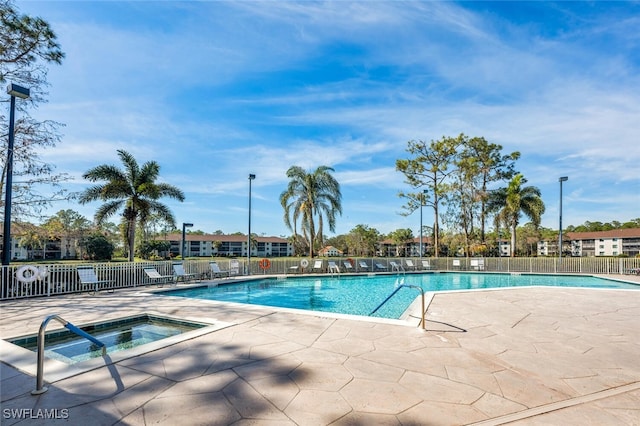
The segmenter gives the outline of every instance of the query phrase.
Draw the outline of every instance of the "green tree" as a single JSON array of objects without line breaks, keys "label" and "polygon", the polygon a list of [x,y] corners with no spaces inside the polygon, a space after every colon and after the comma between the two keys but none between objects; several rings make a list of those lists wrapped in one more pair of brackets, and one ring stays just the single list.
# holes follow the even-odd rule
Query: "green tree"
[{"label": "green tree", "polygon": [[452,175],[451,191],[448,198],[447,211],[446,216],[455,227],[461,229],[463,234],[463,243],[465,256],[469,256],[471,251],[471,240],[474,235],[474,225],[475,215],[480,198],[479,192],[474,184],[477,174],[477,164],[475,158],[467,157],[458,158],[456,171]]},{"label": "green tree", "polygon": [[86,253],[89,259],[94,260],[109,260],[113,257],[114,248],[113,244],[103,235],[99,233],[96,233],[86,238],[83,245],[85,246]]},{"label": "green tree", "polygon": [[439,256],[439,212],[440,206],[450,189],[447,179],[455,170],[455,162],[458,148],[463,142],[465,138],[462,134],[455,138],[445,137],[439,140],[428,143],[421,141],[409,141],[407,151],[414,157],[409,159],[400,159],[396,161],[396,169],[404,174],[409,185],[414,189],[427,188],[427,194],[423,197],[423,190],[416,193],[399,192],[399,196],[408,200],[404,208],[409,214],[419,208],[423,200],[425,205],[432,207],[434,211],[434,243],[435,257]]},{"label": "green tree", "polygon": [[[212,242],[212,246],[215,250],[216,253],[219,254],[219,251],[222,245],[222,241],[218,240],[216,240]],[[216,235],[221,235],[219,234],[213,234]]]},{"label": "green tree", "polygon": [[308,243],[302,235],[295,234],[288,237],[288,241],[292,244],[293,248],[294,255],[301,256],[308,252]]},{"label": "green tree", "polygon": [[27,249],[27,259],[34,259],[34,250],[43,250],[43,259],[46,255],[46,245],[48,238],[45,230],[40,227],[26,223],[21,224],[22,229],[21,236],[18,243],[20,247],[23,247]]},{"label": "green tree", "polygon": [[71,209],[59,210],[55,215],[50,217],[43,223],[43,227],[48,231],[50,235],[58,237],[65,242],[64,250],[61,254],[63,258],[69,258],[71,245],[73,243],[75,249],[78,245],[78,242],[81,240],[85,233],[89,231],[91,227],[90,221],[83,216]]},{"label": "green tree", "polygon": [[376,229],[363,224],[359,224],[349,232],[346,237],[346,242],[350,253],[359,256],[369,256],[375,253],[376,244],[377,244],[381,237],[380,232]]},{"label": "green tree", "polygon": [[[38,216],[42,209],[50,204],[50,202],[69,198],[67,192],[58,185],[62,182],[68,180],[68,175],[56,173],[54,166],[41,160],[40,155],[45,148],[55,146],[60,140],[59,128],[63,125],[50,120],[39,121],[32,118],[28,112],[46,101],[47,73],[49,64],[61,64],[64,56],[54,32],[47,22],[41,18],[21,14],[9,0],[0,0],[0,83],[3,88],[9,83],[16,83],[30,89],[30,98],[16,102],[16,109],[20,112],[16,115],[13,157],[13,173],[14,179],[12,187],[12,210],[16,218],[23,216]],[[0,142],[0,193],[5,191],[4,185],[6,181],[8,150],[5,145],[9,138],[1,137]],[[7,135],[9,119],[3,114],[10,109],[3,106],[0,110],[0,135]],[[49,185],[53,190],[44,192],[36,190],[42,185]],[[9,97],[2,96],[0,103],[9,102]],[[5,203],[2,199],[0,206]]]},{"label": "green tree", "polygon": [[325,247],[330,245],[342,251],[345,255],[349,255],[349,246],[347,242],[347,236],[343,234],[337,235],[333,237],[325,239]]},{"label": "green tree", "polygon": [[498,144],[489,143],[484,137],[474,137],[469,139],[465,139],[458,164],[458,167],[464,169],[469,181],[473,183],[474,193],[473,201],[479,201],[480,205],[480,211],[479,215],[480,223],[480,242],[485,243],[485,226],[487,211],[488,189],[488,185],[493,182],[500,181],[509,181],[516,173],[514,169],[515,163],[520,157],[520,153],[517,150],[509,154],[502,154],[503,147]]},{"label": "green tree", "polygon": [[169,241],[163,241],[154,240],[150,241],[145,241],[140,244],[138,248],[138,254],[141,258],[146,259],[151,259],[155,256],[160,256],[165,257],[167,252],[169,252],[171,244]]},{"label": "green tree", "polygon": [[155,161],[146,162],[140,167],[134,157],[124,150],[117,150],[118,154],[124,166],[124,170],[112,165],[101,165],[91,169],[82,176],[92,182],[103,181],[107,183],[95,185],[87,189],[80,195],[79,202],[85,204],[94,201],[100,201],[104,202],[98,209],[95,215],[95,220],[98,225],[111,216],[122,210],[122,218],[126,226],[126,231],[129,261],[133,261],[134,255],[136,223],[145,224],[153,213],[175,227],[175,218],[167,206],[158,201],[161,197],[169,197],[181,201],[185,199],[182,191],[176,187],[165,183],[157,183],[160,167]]},{"label": "green tree", "polygon": [[508,187],[495,190],[490,193],[488,206],[490,211],[496,212],[499,220],[510,228],[511,234],[511,257],[515,256],[516,242],[516,231],[522,213],[531,220],[534,227],[538,227],[540,223],[541,217],[545,210],[545,206],[541,198],[541,192],[537,187],[531,186],[522,187],[527,181],[522,174],[518,174],[510,180]]},{"label": "green tree", "polygon": [[393,242],[396,247],[396,256],[406,256],[407,248],[407,244],[413,241],[414,237],[411,229],[407,228],[401,228],[391,232],[388,236]]},{"label": "green tree", "polygon": [[525,256],[533,256],[537,255],[537,244],[540,240],[543,231],[533,223],[529,222],[518,228],[517,237],[517,248],[520,253]]},{"label": "green tree", "polygon": [[[308,173],[300,167],[292,166],[287,171],[287,176],[290,180],[287,189],[280,194],[280,201],[284,211],[284,221],[287,227],[293,231],[294,237],[297,236],[297,227],[299,223],[304,236],[308,242],[309,250],[309,256],[313,258],[316,239],[320,238],[320,245],[322,245],[324,219],[325,215],[331,232],[335,232],[336,215],[342,213],[340,185],[331,173],[335,169],[325,166],[319,166],[315,171]],[[316,229],[316,219],[318,225]]]}]

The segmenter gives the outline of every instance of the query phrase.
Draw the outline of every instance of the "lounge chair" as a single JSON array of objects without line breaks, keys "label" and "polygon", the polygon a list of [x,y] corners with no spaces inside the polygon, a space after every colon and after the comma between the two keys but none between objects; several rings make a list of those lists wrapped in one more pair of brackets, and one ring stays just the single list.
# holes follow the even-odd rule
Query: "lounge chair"
[{"label": "lounge chair", "polygon": [[287,271],[290,273],[299,273],[301,270],[301,266],[298,264],[294,264],[296,265],[290,266],[287,269]]},{"label": "lounge chair", "polygon": [[390,261],[389,263],[391,266],[391,271],[405,272],[404,271],[404,269],[401,265],[394,261]]},{"label": "lounge chair", "polygon": [[452,262],[452,268],[455,269],[461,269],[461,263],[459,259],[453,259]]},{"label": "lounge chair", "polygon": [[315,260],[314,263],[312,270],[314,272],[322,272],[324,271],[323,264],[323,260]]},{"label": "lounge chair", "polygon": [[344,268],[345,272],[351,272],[354,270],[353,266],[350,261],[343,261]]},{"label": "lounge chair", "polygon": [[387,267],[386,267],[380,263],[374,263],[375,268],[376,270],[385,271],[387,270]]},{"label": "lounge chair", "polygon": [[422,260],[422,269],[427,270],[433,269],[432,268],[430,262],[430,260]]},{"label": "lounge chair", "polygon": [[173,265],[175,280],[176,285],[179,279],[181,279],[185,283],[197,275],[194,273],[186,273],[184,269],[184,267],[182,263],[177,263]]},{"label": "lounge chair", "polygon": [[336,261],[328,261],[328,272],[333,273],[339,273],[341,272],[339,266],[334,262]]},{"label": "lounge chair", "polygon": [[230,271],[227,271],[221,270],[217,262],[211,262],[209,263],[210,267],[210,274],[211,278],[221,277],[225,276],[230,277]]},{"label": "lounge chair", "polygon": [[407,268],[407,269],[416,270],[417,268],[417,267],[413,262],[413,260],[409,259],[405,259],[405,264]]},{"label": "lounge chair", "polygon": [[162,285],[169,282],[173,282],[175,276],[171,275],[161,275],[156,269],[151,267],[143,268],[145,274],[152,280],[152,283],[155,283],[158,287],[162,287]]},{"label": "lounge chair", "polygon": [[[77,270],[83,289],[87,289],[87,287],[93,287],[93,294],[97,293],[99,286],[102,284],[112,283],[114,281],[108,280],[99,280],[93,267],[91,266],[78,266]],[[114,292],[114,288],[110,288],[108,292]]]},{"label": "lounge chair", "polygon": [[475,270],[484,270],[484,260],[482,259],[471,259],[469,265],[470,265],[470,269]]},{"label": "lounge chair", "polygon": [[370,271],[371,268],[369,266],[366,262],[361,260],[360,262],[359,260],[358,266],[360,271]]}]

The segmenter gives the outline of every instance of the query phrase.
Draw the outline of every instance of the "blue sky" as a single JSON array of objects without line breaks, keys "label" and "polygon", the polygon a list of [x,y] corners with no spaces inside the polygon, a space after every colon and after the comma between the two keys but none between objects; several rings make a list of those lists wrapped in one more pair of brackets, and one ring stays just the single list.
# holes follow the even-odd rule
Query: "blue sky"
[{"label": "blue sky", "polygon": [[[190,222],[203,231],[247,232],[249,173],[257,174],[252,186],[252,232],[268,235],[288,235],[278,197],[287,186],[286,170],[294,164],[310,170],[322,165],[333,167],[343,193],[343,214],[337,221],[336,234],[346,233],[360,223],[387,233],[401,227],[419,233],[419,211],[408,217],[399,215],[403,202],[397,192],[410,190],[395,167],[395,159],[407,157],[407,142],[413,139],[432,140],[465,133],[503,146],[504,153],[522,152],[516,168],[540,190],[547,209],[541,225],[558,229],[559,176],[569,176],[563,187],[563,225],[578,225],[588,221],[626,221],[640,216],[640,2],[420,2],[374,1],[294,2],[54,1],[17,1],[20,12],[43,17],[52,25],[67,56],[62,65],[49,69],[50,99],[33,116],[65,122],[63,141],[56,148],[41,152],[43,158],[74,178],[66,187],[75,192],[87,187],[80,175],[97,164],[120,164],[115,150],[126,149],[141,162],[156,160],[161,166],[161,179],[184,189],[186,202],[167,201],[179,223]],[[91,219],[97,205],[55,204],[49,214],[71,207]],[[424,208],[424,224],[433,223],[433,212]]]}]

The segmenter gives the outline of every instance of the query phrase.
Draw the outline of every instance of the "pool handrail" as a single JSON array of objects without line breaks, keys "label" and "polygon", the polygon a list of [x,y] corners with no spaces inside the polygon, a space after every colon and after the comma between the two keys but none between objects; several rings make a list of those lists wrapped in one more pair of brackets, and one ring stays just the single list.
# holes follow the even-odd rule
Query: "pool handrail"
[{"label": "pool handrail", "polygon": [[106,356],[106,345],[102,342],[56,314],[53,314],[46,317],[41,324],[38,334],[37,341],[37,364],[36,389],[30,392],[33,395],[39,395],[47,391],[47,387],[43,386],[44,355],[45,337],[46,339],[45,331],[48,324],[53,318],[70,331],[89,340],[102,348],[102,356]]},{"label": "pool handrail", "polygon": [[376,312],[397,293],[401,289],[405,287],[413,288],[419,291],[421,295],[421,320],[420,325],[424,331],[426,329],[425,318],[425,303],[424,290],[420,286],[407,284],[401,284],[396,287],[396,289],[368,315],[371,316]]}]

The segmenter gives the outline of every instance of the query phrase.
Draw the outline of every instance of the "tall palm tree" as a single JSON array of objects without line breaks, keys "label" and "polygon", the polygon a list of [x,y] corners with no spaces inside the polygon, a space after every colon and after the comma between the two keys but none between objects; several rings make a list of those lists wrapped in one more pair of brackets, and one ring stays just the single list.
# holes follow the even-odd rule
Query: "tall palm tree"
[{"label": "tall palm tree", "polygon": [[122,210],[122,217],[126,224],[126,230],[129,261],[133,261],[136,222],[144,223],[154,214],[171,224],[175,227],[175,219],[168,207],[157,200],[163,197],[169,197],[181,201],[185,199],[182,191],[176,187],[165,183],[157,183],[160,167],[155,161],[146,162],[140,167],[134,157],[124,150],[117,150],[118,154],[124,166],[124,170],[112,165],[101,165],[91,169],[82,176],[92,182],[105,181],[106,183],[96,185],[87,189],[80,195],[79,202],[85,204],[94,201],[104,201],[103,205],[99,207],[95,215],[95,219],[98,224],[102,224],[106,219]]},{"label": "tall palm tree", "polygon": [[516,229],[519,223],[521,213],[528,217],[536,228],[539,226],[541,217],[545,210],[545,206],[541,198],[541,192],[537,187],[531,186],[522,187],[527,181],[522,174],[517,174],[511,180],[507,188],[500,188],[491,192],[488,204],[489,210],[495,212],[500,221],[504,222],[511,230],[511,257],[515,256],[516,236]]},{"label": "tall palm tree", "polygon": [[[336,213],[342,213],[340,185],[331,174],[335,169],[325,166],[321,166],[309,174],[299,166],[292,166],[287,171],[287,177],[291,179],[286,189],[280,196],[281,204],[284,210],[284,221],[287,227],[297,236],[297,226],[299,222],[303,234],[309,245],[309,256],[313,258],[314,243],[317,237],[323,239],[323,228],[325,215],[330,231],[335,231]],[[316,218],[318,227],[316,231]]]}]

